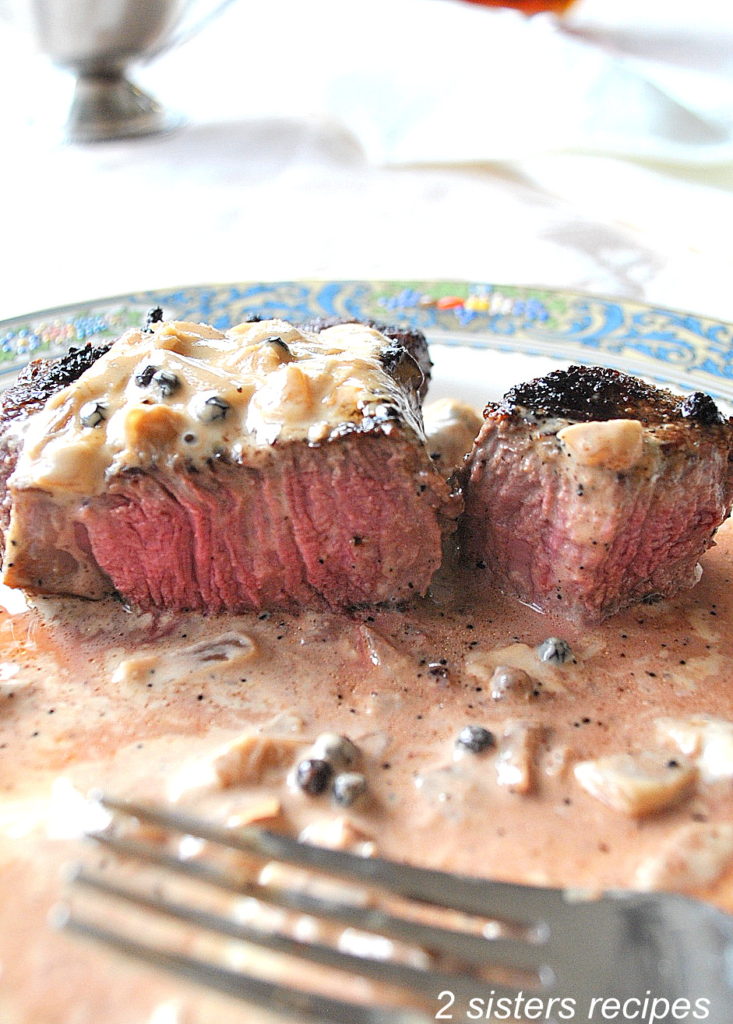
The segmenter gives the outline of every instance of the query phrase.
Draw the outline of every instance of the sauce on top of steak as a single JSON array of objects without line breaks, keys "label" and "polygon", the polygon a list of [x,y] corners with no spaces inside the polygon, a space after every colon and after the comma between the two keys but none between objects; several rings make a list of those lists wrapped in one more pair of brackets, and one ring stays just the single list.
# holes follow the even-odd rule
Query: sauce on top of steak
[{"label": "sauce on top of steak", "polygon": [[398,359],[387,358],[397,344],[372,328],[359,324],[340,324],[312,334],[278,319],[235,325],[225,333],[208,326],[182,322],[155,323],[150,330],[128,332],[65,387],[49,396],[42,408],[22,422],[23,447],[12,482],[17,486],[88,495],[102,492],[109,475],[127,469],[180,462],[197,466],[213,456],[237,462],[268,450],[271,445],[297,440],[316,445],[354,431],[390,433],[398,424],[424,439],[418,397],[424,374],[405,348]]}]

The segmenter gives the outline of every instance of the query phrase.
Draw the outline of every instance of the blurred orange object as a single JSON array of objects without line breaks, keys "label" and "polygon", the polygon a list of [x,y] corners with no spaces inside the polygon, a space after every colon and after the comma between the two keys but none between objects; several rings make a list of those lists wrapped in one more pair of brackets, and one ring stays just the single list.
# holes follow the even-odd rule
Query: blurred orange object
[{"label": "blurred orange object", "polygon": [[487,6],[493,6],[510,8],[519,10],[528,15],[549,11],[561,13],[568,9],[576,0],[465,0],[469,2]]}]

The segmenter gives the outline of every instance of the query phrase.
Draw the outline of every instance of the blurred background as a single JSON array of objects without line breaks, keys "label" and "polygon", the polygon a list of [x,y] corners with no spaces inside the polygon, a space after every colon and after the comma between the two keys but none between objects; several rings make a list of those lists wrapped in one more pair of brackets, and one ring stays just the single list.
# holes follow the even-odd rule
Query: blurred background
[{"label": "blurred background", "polygon": [[[454,279],[563,287],[639,299],[733,321],[731,234],[733,223],[733,14],[728,0],[576,0],[561,14],[542,12],[529,17],[515,8],[455,0],[270,0],[263,4],[232,0],[213,16],[188,3],[179,27],[164,0],[135,0],[126,17],[132,48],[147,55],[129,66],[133,81],[186,123],[175,131],[93,143],[66,142],[63,131],[74,91],[74,73],[62,64],[89,31],[89,0],[0,0],[2,255],[1,317],[128,291],[210,282],[303,278]],[[95,40],[120,32],[118,0],[96,0]]]}]

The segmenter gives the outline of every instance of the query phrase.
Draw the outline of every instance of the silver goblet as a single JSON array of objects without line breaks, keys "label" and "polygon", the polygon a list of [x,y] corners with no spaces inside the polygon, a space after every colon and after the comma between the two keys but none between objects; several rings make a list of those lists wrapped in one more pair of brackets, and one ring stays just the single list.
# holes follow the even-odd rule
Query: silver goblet
[{"label": "silver goblet", "polygon": [[0,11],[30,31],[38,48],[57,64],[74,72],[76,76],[75,90],[65,129],[66,140],[73,142],[88,142],[135,136],[170,130],[179,126],[183,118],[166,110],[155,99],[138,88],[127,76],[128,65],[137,61],[149,60],[191,35],[232,0],[2,0]]}]

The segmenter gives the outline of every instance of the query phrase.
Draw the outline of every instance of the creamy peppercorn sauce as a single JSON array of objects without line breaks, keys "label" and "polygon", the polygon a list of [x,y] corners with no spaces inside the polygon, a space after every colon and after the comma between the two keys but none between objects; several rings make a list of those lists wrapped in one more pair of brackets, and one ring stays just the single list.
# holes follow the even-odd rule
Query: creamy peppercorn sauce
[{"label": "creamy peppercorn sauce", "polygon": [[86,496],[101,493],[108,475],[127,469],[184,459],[195,466],[218,452],[236,462],[268,452],[272,443],[299,440],[321,443],[346,423],[359,423],[382,406],[393,407],[399,420],[423,438],[422,425],[406,389],[398,385],[382,364],[386,341],[380,332],[361,324],[340,324],[316,333],[304,332],[280,319],[240,324],[223,333],[207,325],[173,321],[126,333],[78,379],[48,399],[42,410],[19,423],[24,443],[12,481],[16,487],[39,487],[54,494]]},{"label": "creamy peppercorn sauce", "polygon": [[[114,601],[47,598],[28,606],[18,591],[3,590],[7,609],[0,618],[0,748],[2,759],[0,818],[0,1019],[5,1024],[185,1024],[262,1022],[266,1015],[154,972],[47,926],[48,909],[63,895],[62,867],[81,857],[93,868],[109,869],[111,855],[79,842],[84,829],[104,826],[107,819],[84,798],[90,789],[193,808],[234,829],[252,821],[324,844],[507,881],[595,890],[620,886],[685,891],[733,911],[733,589],[733,525],[725,524],[703,562],[703,577],[694,589],[661,604],[637,606],[594,628],[575,626],[516,604],[493,590],[483,568],[459,569],[450,553],[428,596],[404,611],[377,609],[350,615],[276,612],[212,618],[127,613]],[[437,424],[430,446],[448,465],[475,430],[468,410],[440,407],[425,418]],[[324,977],[230,942],[224,949],[227,962],[253,972],[306,981]],[[238,918],[319,938],[319,926],[242,898],[233,900]],[[250,877],[314,887],[311,875],[233,858],[227,863]],[[321,780],[305,762],[322,760],[335,741],[324,733],[348,736],[357,750]],[[364,981],[343,993],[370,1002],[380,993]],[[344,949],[363,948],[364,938],[347,929],[336,939]],[[160,925],[132,923],[133,934],[155,940]],[[180,923],[172,929],[188,951],[200,950]],[[427,962],[422,950],[396,951],[418,966]],[[339,978],[332,971],[324,978],[328,993],[337,993]],[[119,868],[139,882],[139,867]],[[183,841],[188,856],[204,851]]]}]

